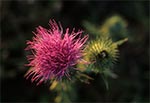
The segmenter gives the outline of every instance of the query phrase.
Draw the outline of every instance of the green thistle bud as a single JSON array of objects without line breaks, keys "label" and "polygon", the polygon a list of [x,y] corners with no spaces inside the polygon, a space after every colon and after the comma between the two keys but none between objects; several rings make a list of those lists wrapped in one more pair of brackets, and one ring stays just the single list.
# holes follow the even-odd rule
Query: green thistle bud
[{"label": "green thistle bud", "polygon": [[128,33],[126,27],[127,27],[127,23],[122,17],[118,15],[115,15],[107,19],[106,20],[99,30],[100,33],[98,34],[105,35],[110,35],[113,40],[116,41],[122,39],[126,37]]},{"label": "green thistle bud", "polygon": [[100,37],[102,38],[98,38],[95,40],[90,42],[86,50],[87,56],[84,58],[88,61],[93,62],[89,67],[90,67],[89,69],[93,70],[95,72],[103,72],[105,69],[110,68],[111,68],[117,59],[118,57],[119,52],[117,48],[117,44],[112,42],[112,40],[108,37]]}]

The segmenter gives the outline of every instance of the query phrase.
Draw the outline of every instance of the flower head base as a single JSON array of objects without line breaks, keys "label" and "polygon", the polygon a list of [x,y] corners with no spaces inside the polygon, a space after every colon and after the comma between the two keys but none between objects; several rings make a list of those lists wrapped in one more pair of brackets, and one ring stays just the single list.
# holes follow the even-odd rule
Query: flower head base
[{"label": "flower head base", "polygon": [[59,22],[59,26],[58,27],[57,23],[53,20],[50,20],[50,27],[52,28],[48,29],[48,30],[40,26],[37,28],[37,32],[35,34],[34,32],[35,36],[33,39],[33,41],[27,41],[28,47],[25,49],[33,51],[33,54],[28,56],[30,63],[27,65],[31,67],[31,68],[25,75],[28,79],[31,75],[32,77],[32,81],[38,81],[37,85],[44,81],[46,81],[50,79],[55,79],[60,80],[64,77],[66,77],[70,78],[70,71],[76,70],[74,66],[78,63],[78,61],[82,60],[84,45],[88,38],[88,36],[83,36],[85,37],[81,38],[81,33],[82,35],[83,31],[79,31],[75,33],[73,28],[72,34],[71,32],[69,35],[69,28],[66,29],[66,33],[64,34],[63,35],[63,30]]},{"label": "flower head base", "polygon": [[111,68],[117,59],[118,57],[118,53],[117,44],[112,42],[112,41],[109,37],[103,36],[105,37],[97,38],[97,40],[93,41],[92,40],[88,46],[87,51],[86,49],[87,53],[86,60],[89,61],[93,61],[93,63],[91,67],[94,70],[92,71],[99,72],[103,72],[104,69],[107,68],[105,69]]}]

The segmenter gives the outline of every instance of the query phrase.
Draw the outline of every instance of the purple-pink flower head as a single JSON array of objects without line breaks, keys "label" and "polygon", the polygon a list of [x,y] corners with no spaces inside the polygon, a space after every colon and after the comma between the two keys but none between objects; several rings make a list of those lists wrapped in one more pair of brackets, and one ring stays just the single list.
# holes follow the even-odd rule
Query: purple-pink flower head
[{"label": "purple-pink flower head", "polygon": [[60,22],[58,27],[58,25],[54,20],[50,20],[49,25],[50,25],[50,29],[46,29],[40,26],[35,30],[37,30],[35,34],[35,36],[32,41],[27,41],[27,46],[26,50],[28,50],[32,51],[32,55],[28,55],[27,57],[29,61],[29,64],[26,66],[30,66],[32,68],[26,73],[25,77],[28,79],[31,75],[31,81],[37,81],[37,85],[43,82],[51,79],[55,79],[60,80],[64,77],[66,77],[70,78],[70,71],[77,69],[75,67],[75,65],[80,61],[82,61],[84,45],[88,38],[88,36],[87,35],[82,38],[81,35],[84,32],[82,31],[74,32],[74,28],[73,30],[70,34],[69,32],[69,28],[67,28],[65,33],[63,35],[63,30],[61,25]]}]

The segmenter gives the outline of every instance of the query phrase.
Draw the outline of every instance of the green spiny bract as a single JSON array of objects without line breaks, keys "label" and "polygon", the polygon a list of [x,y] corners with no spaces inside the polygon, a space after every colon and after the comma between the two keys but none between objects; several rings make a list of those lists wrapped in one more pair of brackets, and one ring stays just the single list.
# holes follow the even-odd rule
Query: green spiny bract
[{"label": "green spiny bract", "polygon": [[95,40],[91,41],[86,49],[87,56],[85,58],[86,60],[91,62],[91,64],[87,67],[93,71],[97,73],[102,72],[106,69],[111,68],[117,59],[118,57],[119,52],[117,48],[117,44],[112,42],[112,40],[108,37],[104,37],[106,36],[99,38],[98,38]]}]

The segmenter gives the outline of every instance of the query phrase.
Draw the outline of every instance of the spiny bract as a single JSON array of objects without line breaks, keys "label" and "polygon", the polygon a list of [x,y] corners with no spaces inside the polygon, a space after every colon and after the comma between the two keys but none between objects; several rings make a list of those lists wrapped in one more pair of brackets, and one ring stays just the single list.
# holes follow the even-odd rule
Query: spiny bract
[{"label": "spiny bract", "polygon": [[94,63],[90,65],[92,66],[91,69],[96,72],[101,72],[105,69],[111,68],[117,59],[118,57],[119,52],[117,48],[117,44],[112,42],[112,41],[109,37],[105,37],[105,36],[103,37],[98,37],[97,39],[90,42],[86,50],[87,54],[85,57],[87,61],[93,62]]}]

